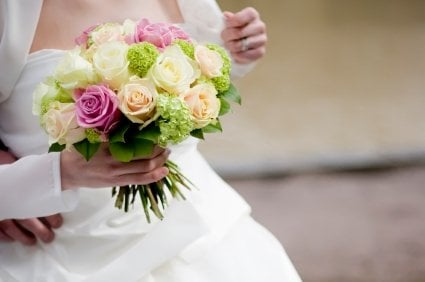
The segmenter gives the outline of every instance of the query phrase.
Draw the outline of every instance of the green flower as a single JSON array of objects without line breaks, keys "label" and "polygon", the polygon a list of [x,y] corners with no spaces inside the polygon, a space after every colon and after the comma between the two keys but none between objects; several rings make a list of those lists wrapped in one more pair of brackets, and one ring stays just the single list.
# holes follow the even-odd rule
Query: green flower
[{"label": "green flower", "polygon": [[211,79],[211,81],[214,85],[218,92],[219,94],[228,90],[230,86],[230,78],[229,74],[223,74],[222,76],[216,77]]},{"label": "green flower", "polygon": [[85,132],[87,140],[91,143],[100,143],[102,141],[101,138],[100,133],[96,130],[92,128],[88,128],[84,130],[86,131]]},{"label": "green flower", "polygon": [[177,97],[173,97],[164,95],[159,95],[158,100],[157,109],[160,115],[160,118],[158,122],[161,134],[159,137],[159,146],[166,147],[168,143],[176,144],[181,142],[189,136],[191,131],[195,128],[192,120],[190,111],[184,101]]},{"label": "green flower", "polygon": [[127,58],[129,62],[129,69],[132,73],[137,75],[141,78],[145,76],[150,68],[154,63],[159,55],[159,51],[157,49],[153,44],[146,42],[131,45],[129,49],[128,48]]},{"label": "green flower", "polygon": [[173,41],[173,45],[175,44],[179,46],[185,55],[187,55],[189,58],[194,59],[194,46],[191,42],[184,40],[180,39],[176,39],[178,40]]}]

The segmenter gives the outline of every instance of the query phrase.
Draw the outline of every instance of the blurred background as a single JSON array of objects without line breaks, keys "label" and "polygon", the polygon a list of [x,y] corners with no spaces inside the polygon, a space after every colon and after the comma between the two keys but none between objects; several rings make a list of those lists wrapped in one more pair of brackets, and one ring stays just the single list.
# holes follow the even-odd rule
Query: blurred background
[{"label": "blurred background", "polygon": [[222,120],[224,132],[207,136],[207,141],[201,142],[200,149],[211,163],[245,198],[253,207],[253,216],[273,232],[284,245],[304,281],[425,281],[425,15],[425,1],[421,0],[222,0],[218,3],[224,10],[236,11],[251,5],[259,11],[268,28],[269,42],[267,55],[250,74],[235,83],[243,96],[243,104]]}]

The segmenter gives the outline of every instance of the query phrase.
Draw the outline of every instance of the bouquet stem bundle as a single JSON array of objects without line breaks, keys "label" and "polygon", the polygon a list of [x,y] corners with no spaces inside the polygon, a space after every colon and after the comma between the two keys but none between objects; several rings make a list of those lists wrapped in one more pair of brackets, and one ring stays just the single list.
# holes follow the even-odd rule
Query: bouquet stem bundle
[{"label": "bouquet stem bundle", "polygon": [[177,165],[173,161],[168,160],[165,165],[169,170],[169,174],[160,181],[148,184],[140,185],[130,185],[115,187],[112,190],[112,197],[116,196],[115,207],[122,209],[126,212],[128,211],[130,206],[134,204],[136,198],[139,196],[148,222],[151,222],[149,209],[153,212],[156,217],[162,220],[164,217],[162,212],[165,208],[167,204],[167,189],[173,198],[180,198],[184,200],[186,199],[179,187],[180,185],[190,190],[193,185],[188,178],[185,177],[180,171]]}]

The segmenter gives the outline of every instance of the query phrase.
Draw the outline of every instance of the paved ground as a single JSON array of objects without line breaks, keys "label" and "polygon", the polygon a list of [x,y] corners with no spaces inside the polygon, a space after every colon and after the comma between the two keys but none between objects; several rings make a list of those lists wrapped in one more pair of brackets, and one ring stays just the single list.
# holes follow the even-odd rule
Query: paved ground
[{"label": "paved ground", "polygon": [[414,282],[425,281],[425,166],[417,166],[365,172],[340,172],[291,175],[280,178],[241,180],[230,180],[231,184],[241,193],[252,206],[254,217],[270,229],[282,242],[304,280],[318,282],[342,282],[346,281],[365,282],[379,281],[386,282]]}]

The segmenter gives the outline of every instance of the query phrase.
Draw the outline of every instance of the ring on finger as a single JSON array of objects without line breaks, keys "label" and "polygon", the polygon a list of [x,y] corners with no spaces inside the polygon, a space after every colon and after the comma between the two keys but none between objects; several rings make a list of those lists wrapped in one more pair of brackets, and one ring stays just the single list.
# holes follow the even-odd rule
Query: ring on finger
[{"label": "ring on finger", "polygon": [[248,50],[249,48],[249,46],[248,37],[245,37],[240,40],[241,42],[241,52],[244,52]]}]

